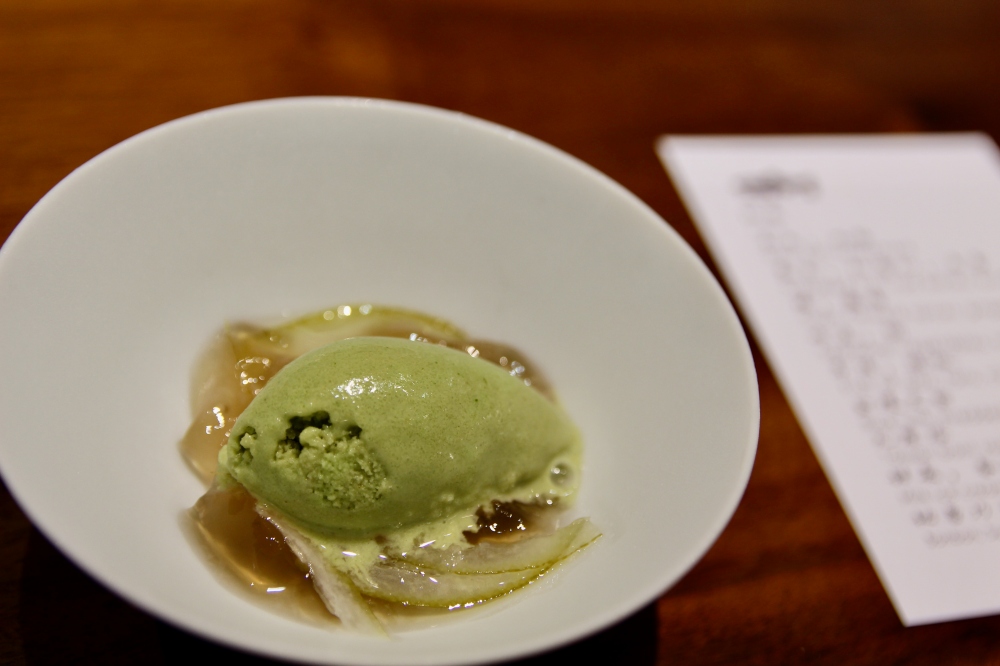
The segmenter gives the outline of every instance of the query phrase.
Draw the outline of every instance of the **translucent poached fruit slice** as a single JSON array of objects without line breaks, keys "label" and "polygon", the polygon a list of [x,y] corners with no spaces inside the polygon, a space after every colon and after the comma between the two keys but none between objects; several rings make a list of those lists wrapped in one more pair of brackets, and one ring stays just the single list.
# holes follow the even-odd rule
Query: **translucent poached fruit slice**
[{"label": "translucent poached fruit slice", "polygon": [[255,499],[239,486],[223,489],[213,486],[192,508],[191,515],[201,539],[239,586],[256,597],[282,606],[282,610],[314,623],[329,622],[330,618],[323,601],[317,592],[307,568],[286,545],[283,534],[257,512]]},{"label": "translucent poached fruit slice", "polygon": [[[403,605],[442,608],[468,607],[508,593],[541,576],[555,564],[594,541],[600,533],[584,518],[555,531],[534,525],[526,537],[522,520],[506,520],[499,524],[490,515],[482,515],[475,545],[468,548],[431,549],[419,547],[387,557],[364,575],[350,579],[351,589],[344,589],[344,574],[328,566],[307,537],[279,515],[273,516],[258,507],[256,500],[239,485],[224,489],[213,487],[197,503],[191,513],[203,539],[248,591],[270,600],[291,599],[306,618],[314,621],[323,615],[323,606],[346,622],[369,633],[378,633],[378,624],[372,620],[370,609],[358,606],[358,593]],[[510,515],[523,514],[525,506],[497,504],[496,509]],[[291,538],[295,552],[286,544],[286,536]]]}]

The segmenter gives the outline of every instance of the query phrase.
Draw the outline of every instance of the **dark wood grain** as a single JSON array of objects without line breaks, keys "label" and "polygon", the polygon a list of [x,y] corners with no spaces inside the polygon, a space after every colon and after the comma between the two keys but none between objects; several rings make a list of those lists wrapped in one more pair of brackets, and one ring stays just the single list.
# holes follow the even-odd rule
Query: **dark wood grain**
[{"label": "dark wood grain", "polygon": [[[343,0],[174,0],[0,0],[0,238],[4,238],[47,190],[87,159],[137,132],[185,114],[246,100],[295,95],[360,95],[420,102],[473,114],[539,137],[607,172],[663,215],[711,266],[704,246],[653,152],[653,140],[661,133],[866,132],[973,129],[1000,136],[1000,5],[993,0],[906,1],[724,0],[427,0],[350,2]],[[745,496],[728,528],[698,566],[654,604],[596,636],[524,663],[597,659],[613,663],[713,664],[840,663],[1000,664],[1000,617],[903,629],[766,363],[755,353],[760,379],[762,419],[759,453]],[[34,530],[4,489],[0,494],[0,662],[14,664],[85,663],[182,663],[202,655],[221,662],[264,663],[173,629],[129,605],[90,580]]]}]

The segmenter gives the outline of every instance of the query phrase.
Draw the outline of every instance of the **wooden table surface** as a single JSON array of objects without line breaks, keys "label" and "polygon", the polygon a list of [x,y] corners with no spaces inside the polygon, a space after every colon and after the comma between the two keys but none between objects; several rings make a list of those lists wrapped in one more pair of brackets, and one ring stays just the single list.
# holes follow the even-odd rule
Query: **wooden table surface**
[{"label": "wooden table surface", "polygon": [[[905,1],[729,0],[304,0],[0,0],[0,231],[4,239],[38,199],[79,164],[139,131],[186,114],[240,101],[296,95],[353,95],[406,100],[463,111],[535,136],[587,161],[633,191],[672,224],[710,265],[704,246],[653,151],[653,140],[662,133],[865,132],[984,130],[1000,138],[1000,5],[994,0]],[[727,529],[699,564],[655,603],[600,634],[535,660],[581,660],[588,655],[618,663],[729,664],[840,663],[1000,664],[1000,616],[903,629],[768,366],[755,348],[762,412],[759,452],[746,494]],[[264,663],[195,638],[140,612],[91,581],[33,528],[4,489],[0,491],[0,660],[10,664],[87,663],[180,663],[196,656]]]}]

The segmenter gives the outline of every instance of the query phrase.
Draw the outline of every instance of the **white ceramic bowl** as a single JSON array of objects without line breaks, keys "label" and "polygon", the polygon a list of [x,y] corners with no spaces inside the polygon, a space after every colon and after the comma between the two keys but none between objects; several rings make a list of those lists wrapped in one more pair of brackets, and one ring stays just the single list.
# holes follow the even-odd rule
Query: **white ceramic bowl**
[{"label": "white ceramic bowl", "polygon": [[[110,149],[73,172],[33,208],[0,251],[0,468],[11,492],[38,527],[73,560],[105,585],[151,613],[209,638],[263,654],[315,663],[372,664],[442,664],[511,659],[565,643],[612,624],[656,598],[696,562],[725,526],[742,495],[754,458],[760,417],[755,374],[745,335],[725,295],[693,252],[653,211],[613,181],[558,150],[511,130],[458,114],[409,104],[343,98],[302,98],[249,103],[201,113],[149,130]],[[458,616],[387,640],[307,626],[265,611],[223,586],[183,535],[180,517],[204,490],[179,457],[176,444],[188,424],[188,384],[196,353],[225,321],[301,314],[343,302],[369,302],[410,308],[442,316],[476,335],[511,343],[532,356],[550,377],[585,438],[584,481],[575,514],[590,516],[605,537],[543,582],[500,601],[494,612]]]}]

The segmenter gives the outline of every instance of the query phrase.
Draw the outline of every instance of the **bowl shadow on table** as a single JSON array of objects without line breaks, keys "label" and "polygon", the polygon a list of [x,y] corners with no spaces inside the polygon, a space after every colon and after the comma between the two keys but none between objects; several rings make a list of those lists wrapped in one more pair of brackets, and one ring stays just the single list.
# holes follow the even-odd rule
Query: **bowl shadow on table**
[{"label": "bowl shadow on table", "polygon": [[[36,530],[32,530],[28,542],[21,579],[19,613],[21,644],[25,663],[33,665],[73,663],[116,664],[187,664],[198,658],[208,658],[216,665],[232,663],[247,666],[283,663],[250,655],[218,645],[166,624],[139,610],[99,585],[72,563]],[[656,661],[657,615],[655,604],[651,604],[618,624],[587,638],[557,650],[511,663],[523,666],[558,663],[580,663],[597,658],[609,663],[652,664]]]}]

